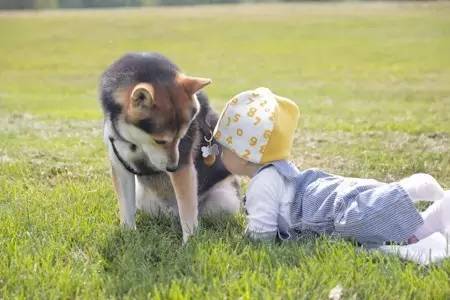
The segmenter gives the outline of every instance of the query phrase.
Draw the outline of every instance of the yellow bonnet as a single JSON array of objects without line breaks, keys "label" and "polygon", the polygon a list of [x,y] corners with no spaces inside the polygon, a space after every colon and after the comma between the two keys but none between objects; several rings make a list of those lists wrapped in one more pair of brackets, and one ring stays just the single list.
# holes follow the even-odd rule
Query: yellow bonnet
[{"label": "yellow bonnet", "polygon": [[293,140],[299,117],[299,110],[297,105],[292,101],[286,98],[274,94],[267,88],[260,87],[254,90],[245,91],[237,95],[227,102],[226,106],[222,112],[214,131],[214,137],[217,142],[229,149],[245,160],[260,164],[288,158],[292,147]]}]

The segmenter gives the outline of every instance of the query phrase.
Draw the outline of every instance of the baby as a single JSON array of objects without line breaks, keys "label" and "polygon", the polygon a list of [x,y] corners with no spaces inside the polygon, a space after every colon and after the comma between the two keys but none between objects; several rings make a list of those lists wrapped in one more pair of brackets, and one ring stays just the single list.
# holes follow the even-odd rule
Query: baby
[{"label": "baby", "polygon": [[[450,190],[445,191],[432,176],[425,174],[415,174],[396,182],[384,183],[371,179],[349,178],[330,174],[317,169],[298,170],[294,165],[286,160],[291,152],[294,133],[299,119],[299,111],[297,105],[290,100],[274,94],[267,88],[259,88],[252,91],[245,91],[232,98],[226,105],[214,131],[214,138],[222,147],[222,157],[224,165],[231,173],[247,176],[251,178],[246,197],[245,205],[248,216],[247,234],[254,239],[297,239],[306,233],[330,234],[353,239],[362,244],[378,245],[388,241],[402,243],[407,242],[411,243],[423,239],[433,233],[450,231]],[[420,200],[435,202],[423,213],[418,212],[413,204]]]}]

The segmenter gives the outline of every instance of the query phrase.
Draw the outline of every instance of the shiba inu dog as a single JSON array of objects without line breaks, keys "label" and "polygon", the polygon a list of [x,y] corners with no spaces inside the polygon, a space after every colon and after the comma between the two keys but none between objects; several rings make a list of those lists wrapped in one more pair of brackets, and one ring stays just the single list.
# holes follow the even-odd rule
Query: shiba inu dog
[{"label": "shiba inu dog", "polygon": [[135,228],[135,218],[136,208],[152,214],[167,213],[179,216],[182,228],[184,242],[193,234],[197,226],[198,213],[236,212],[240,206],[237,182],[224,167],[219,157],[211,166],[207,166],[203,160],[199,148],[207,144],[204,137],[211,136],[211,131],[217,123],[218,117],[209,105],[207,97],[200,90],[212,81],[208,79],[192,77],[183,74],[176,65],[162,55],[155,53],[131,53],[125,55],[108,67],[101,77],[100,88],[100,99],[104,113],[104,139],[107,146],[112,168],[113,183],[118,197],[121,222],[126,227]]}]

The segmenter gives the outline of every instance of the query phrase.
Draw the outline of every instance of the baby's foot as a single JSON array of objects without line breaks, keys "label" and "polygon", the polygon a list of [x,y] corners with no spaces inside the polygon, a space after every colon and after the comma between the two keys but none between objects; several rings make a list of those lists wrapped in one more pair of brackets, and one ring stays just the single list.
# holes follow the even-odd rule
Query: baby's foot
[{"label": "baby's foot", "polygon": [[423,212],[422,217],[427,220],[431,220],[431,222],[435,224],[435,228],[442,233],[444,233],[450,230],[450,191],[444,191],[444,197],[440,200],[432,204],[428,209]]},{"label": "baby's foot", "polygon": [[447,191],[443,194],[445,195],[441,200],[437,201],[428,207],[425,211],[421,213],[424,223],[417,229],[414,235],[420,240],[426,237],[435,232],[440,232],[444,234],[450,233],[450,191]]},{"label": "baby's foot", "polygon": [[421,200],[431,201],[433,202],[442,199],[444,196],[444,191],[437,181],[430,175],[421,173],[418,173],[406,178],[402,179],[399,183],[406,191],[414,203]]},{"label": "baby's foot", "polygon": [[446,235],[450,238],[450,190],[446,190],[444,193],[444,198],[441,200],[446,202],[448,208],[447,210],[447,214],[443,214],[442,217],[442,221],[444,228],[441,232]]}]

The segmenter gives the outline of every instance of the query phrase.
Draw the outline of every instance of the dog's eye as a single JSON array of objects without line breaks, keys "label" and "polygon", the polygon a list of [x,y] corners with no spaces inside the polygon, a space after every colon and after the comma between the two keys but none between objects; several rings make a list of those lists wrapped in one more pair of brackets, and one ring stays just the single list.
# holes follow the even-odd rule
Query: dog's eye
[{"label": "dog's eye", "polygon": [[166,141],[162,140],[158,140],[154,139],[155,143],[162,145],[168,143]]}]

